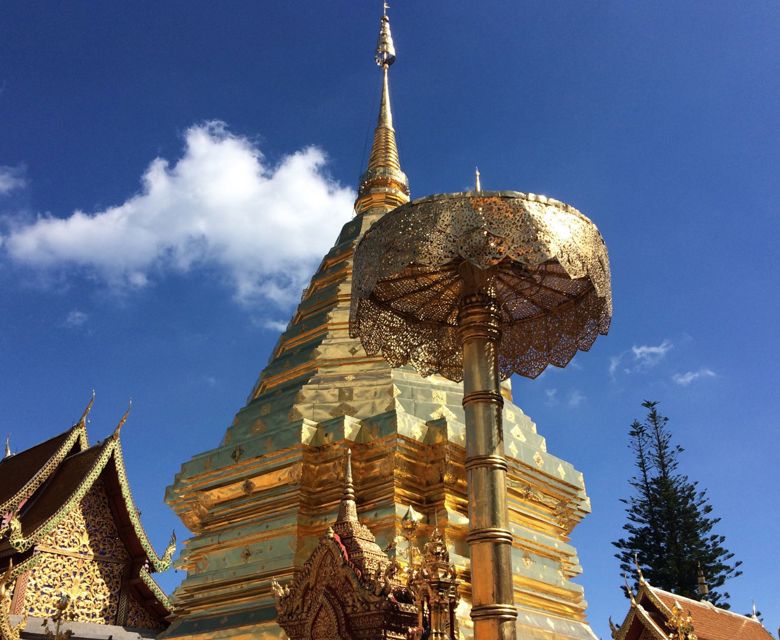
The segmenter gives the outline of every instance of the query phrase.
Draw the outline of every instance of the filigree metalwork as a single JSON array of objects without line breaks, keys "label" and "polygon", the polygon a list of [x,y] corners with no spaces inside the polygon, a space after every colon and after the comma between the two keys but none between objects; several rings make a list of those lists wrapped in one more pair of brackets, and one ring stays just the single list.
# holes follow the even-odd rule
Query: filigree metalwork
[{"label": "filigree metalwork", "polygon": [[536,195],[509,191],[459,193],[430,196],[402,206],[377,221],[367,232],[354,254],[350,335],[359,336],[368,354],[382,354],[394,367],[409,363],[424,375],[438,373],[457,382],[463,378],[462,347],[458,329],[459,304],[470,283],[464,282],[462,264],[474,265],[483,278],[479,288],[497,302],[501,330],[498,359],[502,379],[514,373],[534,378],[549,364],[564,367],[578,350],[589,350],[599,333],[607,333],[612,313],[610,272],[606,246],[596,226],[577,210],[561,202]]}]

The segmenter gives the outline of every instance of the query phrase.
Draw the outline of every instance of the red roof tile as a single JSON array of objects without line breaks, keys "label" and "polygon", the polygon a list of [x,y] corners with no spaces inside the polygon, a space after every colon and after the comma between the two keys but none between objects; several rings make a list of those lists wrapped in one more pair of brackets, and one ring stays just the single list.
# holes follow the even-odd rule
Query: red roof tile
[{"label": "red roof tile", "polygon": [[679,602],[680,607],[691,615],[695,632],[699,640],[774,640],[772,636],[757,620],[716,607],[710,603],[697,601],[682,597],[656,588],[652,588],[653,593],[670,609],[674,608],[675,602]]}]

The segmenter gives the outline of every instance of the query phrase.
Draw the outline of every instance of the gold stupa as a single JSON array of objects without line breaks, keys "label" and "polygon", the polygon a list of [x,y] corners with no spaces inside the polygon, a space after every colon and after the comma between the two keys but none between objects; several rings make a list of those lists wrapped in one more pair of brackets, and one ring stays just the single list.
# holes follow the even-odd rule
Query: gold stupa
[{"label": "gold stupa", "polygon": [[[188,574],[174,595],[175,619],[163,637],[219,640],[281,638],[272,586],[274,579],[288,584],[297,568],[307,560],[337,515],[342,491],[342,459],[350,447],[360,521],[371,529],[381,547],[397,540],[403,546],[402,518],[410,505],[422,515],[421,534],[429,537],[437,524],[447,542],[450,560],[459,570],[461,602],[457,615],[461,637],[471,637],[467,507],[462,384],[438,376],[422,377],[408,367],[392,367],[380,356],[367,356],[359,341],[349,337],[353,249],[366,230],[386,213],[409,201],[409,183],[401,168],[390,104],[389,70],[396,57],[387,15],[381,21],[376,60],[383,74],[381,105],[367,169],[360,181],[355,212],[318,268],[243,408],[236,415],[219,446],[185,462],[165,498],[194,535],[185,544],[179,565]],[[581,571],[575,549],[568,543],[570,532],[590,510],[581,473],[549,452],[533,421],[512,401],[509,382],[502,384],[504,440],[508,462],[509,521],[513,535],[512,558],[518,638],[595,639],[586,621],[583,588],[570,580]]]}]

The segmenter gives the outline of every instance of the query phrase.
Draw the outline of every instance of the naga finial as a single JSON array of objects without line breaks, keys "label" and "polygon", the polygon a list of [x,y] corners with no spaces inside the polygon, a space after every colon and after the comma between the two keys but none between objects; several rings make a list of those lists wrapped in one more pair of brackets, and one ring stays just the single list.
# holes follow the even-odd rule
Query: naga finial
[{"label": "naga finial", "polygon": [[633,554],[636,571],[638,578],[639,584],[642,585],[646,583],[638,558],[638,554],[636,552]]},{"label": "naga finial", "polygon": [[4,459],[10,458],[13,454],[11,449],[10,440],[10,434],[8,434],[5,441],[5,448]]},{"label": "naga finial", "polygon": [[121,430],[127,420],[132,408],[132,399],[128,402],[128,407],[122,416],[114,431],[111,437],[115,440],[118,440],[120,435]]},{"label": "naga finial", "polygon": [[625,585],[625,589],[632,605],[637,605],[634,593],[629,583],[628,576],[625,574],[623,574]]},{"label": "naga finial", "polygon": [[610,629],[611,635],[614,640],[617,640],[618,635],[619,631],[619,627],[616,626],[610,616],[608,620]]},{"label": "naga finial", "polygon": [[87,419],[91,411],[94,404],[96,394],[94,389],[92,389],[92,393],[90,399],[83,412],[77,424],[82,426],[86,426]]}]

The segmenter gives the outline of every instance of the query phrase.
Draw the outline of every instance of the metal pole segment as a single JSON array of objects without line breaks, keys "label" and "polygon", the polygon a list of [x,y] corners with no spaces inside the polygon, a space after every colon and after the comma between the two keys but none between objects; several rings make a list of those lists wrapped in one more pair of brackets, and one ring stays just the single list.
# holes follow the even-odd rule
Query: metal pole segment
[{"label": "metal pole segment", "polygon": [[490,296],[473,290],[462,297],[459,312],[459,324],[463,347],[464,406],[466,426],[466,463],[469,505],[469,533],[467,537],[471,560],[472,604],[471,616],[474,622],[475,640],[516,640],[515,621],[517,613],[513,600],[512,568],[511,564],[512,536],[509,526],[506,484],[507,463],[504,454],[501,411],[504,403],[499,386],[497,351],[500,334],[500,318],[497,304]]}]

